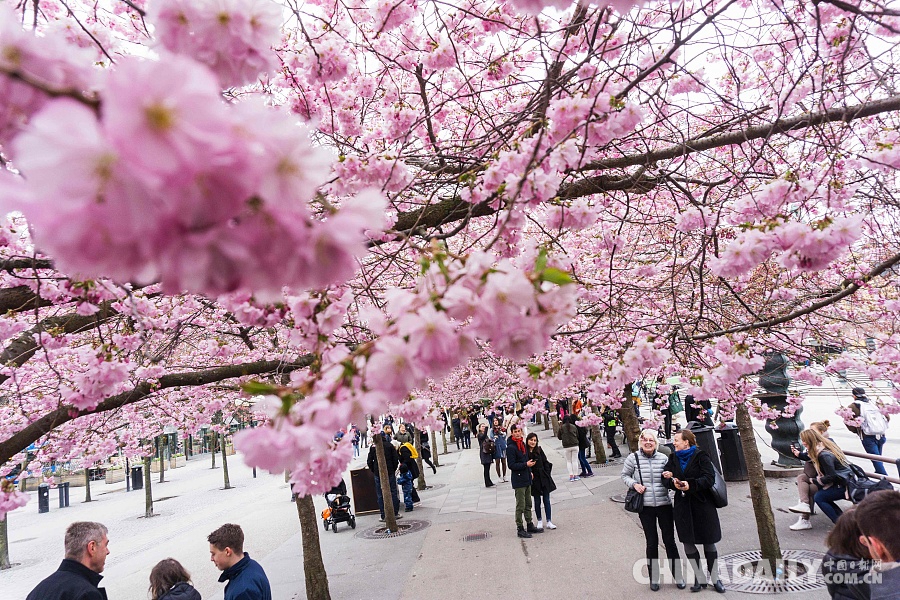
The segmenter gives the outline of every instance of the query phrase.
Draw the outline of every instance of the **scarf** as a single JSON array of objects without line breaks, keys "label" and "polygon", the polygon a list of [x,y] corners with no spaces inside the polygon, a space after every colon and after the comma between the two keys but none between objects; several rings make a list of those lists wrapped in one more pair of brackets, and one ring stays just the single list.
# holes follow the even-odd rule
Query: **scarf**
[{"label": "scarf", "polygon": [[685,470],[687,465],[691,458],[694,454],[697,448],[696,446],[691,446],[684,450],[676,450],[675,453],[679,461],[682,471]]},{"label": "scarf", "polygon": [[517,438],[510,438],[516,445],[519,450],[524,454],[526,453],[524,442],[524,438],[515,439]]}]

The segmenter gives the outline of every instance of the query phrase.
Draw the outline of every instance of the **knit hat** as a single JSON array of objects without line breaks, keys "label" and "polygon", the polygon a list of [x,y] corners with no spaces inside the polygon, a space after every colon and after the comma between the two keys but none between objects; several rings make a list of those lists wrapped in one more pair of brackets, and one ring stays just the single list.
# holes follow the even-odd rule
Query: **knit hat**
[{"label": "knit hat", "polygon": [[866,392],[864,388],[860,387],[854,387],[852,390],[852,395],[857,398],[866,396]]}]

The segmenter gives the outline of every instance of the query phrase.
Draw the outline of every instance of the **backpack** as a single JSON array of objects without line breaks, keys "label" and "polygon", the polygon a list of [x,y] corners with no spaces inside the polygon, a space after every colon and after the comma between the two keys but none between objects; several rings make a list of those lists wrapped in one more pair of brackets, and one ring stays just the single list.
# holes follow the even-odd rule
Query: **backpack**
[{"label": "backpack", "polygon": [[891,483],[885,479],[870,479],[858,465],[849,464],[850,475],[847,479],[847,498],[855,504],[860,502],[869,494],[873,492],[884,491],[892,491],[893,487]]},{"label": "backpack", "polygon": [[877,407],[868,402],[858,402],[860,409],[860,418],[862,419],[861,428],[863,434],[879,436],[886,433],[888,425],[886,418]]},{"label": "backpack", "polygon": [[482,444],[481,452],[486,455],[492,456],[495,452],[496,448],[495,442],[489,438],[486,438]]},{"label": "backpack", "polygon": [[416,449],[411,443],[408,442],[401,445],[403,446],[400,447],[404,447],[408,449],[410,453],[412,459],[416,459],[420,456],[419,455]]}]

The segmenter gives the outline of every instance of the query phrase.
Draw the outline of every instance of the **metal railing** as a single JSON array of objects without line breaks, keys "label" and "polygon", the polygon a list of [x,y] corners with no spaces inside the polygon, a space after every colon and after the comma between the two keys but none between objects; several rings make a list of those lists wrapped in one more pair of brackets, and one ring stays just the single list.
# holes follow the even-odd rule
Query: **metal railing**
[{"label": "metal railing", "polygon": [[[889,464],[893,463],[897,468],[900,474],[900,458],[896,459],[879,455],[843,450],[842,448],[843,453],[848,456]],[[887,476],[880,474],[866,471],[866,475],[872,478],[880,479],[883,478],[894,484],[900,484],[900,478],[896,477]]]}]

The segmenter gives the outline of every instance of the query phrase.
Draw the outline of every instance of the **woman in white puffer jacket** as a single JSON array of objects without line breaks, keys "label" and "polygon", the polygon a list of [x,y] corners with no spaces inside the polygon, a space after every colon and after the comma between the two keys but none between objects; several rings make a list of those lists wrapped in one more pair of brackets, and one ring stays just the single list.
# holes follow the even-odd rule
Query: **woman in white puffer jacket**
[{"label": "woman in white puffer jacket", "polygon": [[660,590],[659,538],[656,525],[662,533],[663,544],[666,549],[672,575],[679,589],[685,589],[685,584],[674,533],[674,513],[668,490],[663,484],[662,474],[669,458],[658,450],[658,439],[655,431],[647,429],[640,434],[638,451],[629,455],[625,460],[621,476],[627,487],[633,488],[643,495],[643,507],[639,516],[645,535],[651,590],[656,591]]}]

